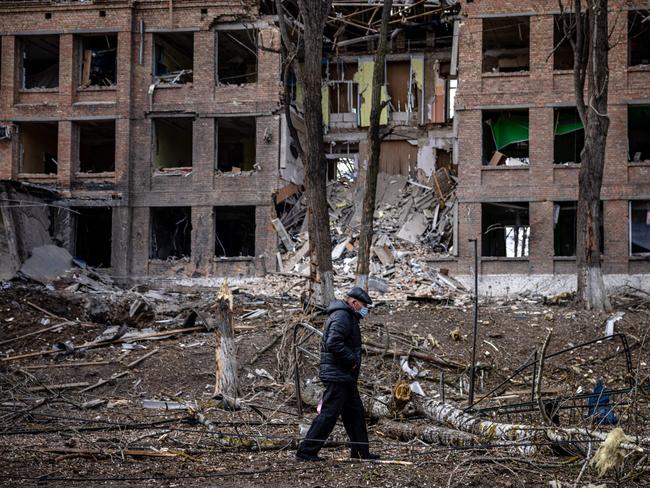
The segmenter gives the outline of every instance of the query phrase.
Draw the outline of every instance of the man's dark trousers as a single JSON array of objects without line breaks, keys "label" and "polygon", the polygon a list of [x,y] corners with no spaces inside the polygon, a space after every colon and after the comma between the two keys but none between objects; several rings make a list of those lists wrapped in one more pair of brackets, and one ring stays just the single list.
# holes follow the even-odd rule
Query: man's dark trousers
[{"label": "man's dark trousers", "polygon": [[314,420],[305,438],[299,446],[298,454],[309,455],[316,455],[334,428],[340,414],[342,421],[350,441],[350,446],[352,453],[357,453],[362,457],[366,456],[369,451],[368,436],[365,422],[363,405],[360,398],[356,382],[323,382],[326,388],[324,394],[320,413]]}]

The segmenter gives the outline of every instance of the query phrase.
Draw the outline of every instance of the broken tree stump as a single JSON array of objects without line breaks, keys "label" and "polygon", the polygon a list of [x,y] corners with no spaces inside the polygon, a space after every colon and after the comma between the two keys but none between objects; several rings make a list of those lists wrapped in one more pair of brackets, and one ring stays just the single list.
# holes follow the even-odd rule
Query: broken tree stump
[{"label": "broken tree stump", "polygon": [[214,328],[215,332],[215,384],[214,397],[220,397],[225,407],[235,409],[237,405],[236,399],[238,392],[236,349],[234,340],[233,319],[233,296],[226,279],[216,296]]}]

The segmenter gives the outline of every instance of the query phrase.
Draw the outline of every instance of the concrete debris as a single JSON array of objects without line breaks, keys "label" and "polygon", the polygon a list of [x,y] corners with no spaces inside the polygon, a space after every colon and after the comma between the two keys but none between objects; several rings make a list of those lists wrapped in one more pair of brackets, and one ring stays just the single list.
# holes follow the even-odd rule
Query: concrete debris
[{"label": "concrete debris", "polygon": [[45,245],[33,248],[31,257],[24,262],[20,269],[21,274],[33,280],[43,284],[48,284],[52,282],[72,267],[72,257],[66,249],[53,245]]},{"label": "concrete debris", "polygon": [[[453,232],[456,216],[456,179],[446,168],[440,168],[428,177],[419,175],[417,180],[405,176],[380,173],[378,180],[373,243],[371,249],[369,288],[386,299],[411,299],[444,303],[467,299],[466,289],[444,269],[437,270],[428,263],[455,253]],[[355,277],[363,196],[358,183],[343,179],[329,183],[327,188],[332,237],[332,258],[337,284],[342,288],[351,285]],[[281,273],[304,277],[309,275],[309,244],[305,221],[306,205],[300,188],[294,185],[278,192],[283,205],[278,206],[279,216],[273,223],[285,246],[295,243],[295,250],[279,254]],[[287,235],[282,238],[283,230]]]}]

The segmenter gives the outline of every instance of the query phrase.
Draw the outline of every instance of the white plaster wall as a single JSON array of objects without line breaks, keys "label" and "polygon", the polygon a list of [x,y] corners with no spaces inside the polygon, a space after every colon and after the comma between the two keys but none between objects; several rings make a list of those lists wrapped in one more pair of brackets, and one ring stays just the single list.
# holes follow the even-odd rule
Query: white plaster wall
[{"label": "white plaster wall", "polygon": [[[546,274],[544,275],[488,275],[479,277],[479,295],[499,297],[522,293],[529,293],[550,296],[563,292],[576,290],[576,274],[570,274],[554,275]],[[609,293],[622,291],[628,286],[650,292],[650,275],[617,275],[604,275],[605,285]],[[474,278],[470,275],[459,275],[453,277],[462,283],[467,289],[472,290],[474,285]]]}]

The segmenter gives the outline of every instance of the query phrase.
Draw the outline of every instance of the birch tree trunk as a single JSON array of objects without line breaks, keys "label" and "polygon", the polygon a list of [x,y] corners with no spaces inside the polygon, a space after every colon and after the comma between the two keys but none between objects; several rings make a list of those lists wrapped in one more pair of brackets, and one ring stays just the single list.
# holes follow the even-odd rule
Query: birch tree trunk
[{"label": "birch tree trunk", "polygon": [[358,256],[357,269],[357,285],[367,291],[368,287],[370,253],[374,231],[373,227],[376,202],[376,192],[381,150],[380,123],[380,116],[385,107],[381,102],[381,92],[385,82],[384,77],[384,68],[387,45],[390,12],[392,8],[392,0],[388,0],[384,2],[378,48],[376,52],[373,70],[373,82],[371,98],[371,106],[370,123],[368,134],[370,153],[370,161],[366,172]]},{"label": "birch tree trunk", "polygon": [[236,349],[234,340],[233,319],[233,297],[226,280],[217,294],[215,308],[215,382],[214,397],[221,397],[224,406],[234,409],[237,405],[236,399],[238,394],[238,383]]}]

